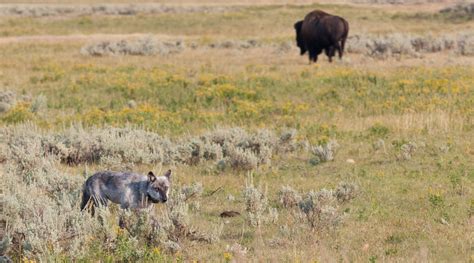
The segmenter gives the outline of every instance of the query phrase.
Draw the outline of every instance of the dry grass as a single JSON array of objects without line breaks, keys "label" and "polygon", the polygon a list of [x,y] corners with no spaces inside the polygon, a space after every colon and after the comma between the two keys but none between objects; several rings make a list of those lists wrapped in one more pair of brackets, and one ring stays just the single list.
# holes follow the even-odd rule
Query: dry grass
[{"label": "dry grass", "polygon": [[177,13],[203,13],[226,12],[238,10],[236,7],[212,6],[177,6],[150,4],[142,4],[138,5],[128,4],[111,4],[89,5],[49,5],[41,4],[37,5],[31,4],[21,4],[19,5],[0,5],[0,16],[10,16],[33,17],[77,16],[96,15],[105,15],[124,16],[148,14]]},{"label": "dry grass", "polygon": [[[468,29],[472,21],[440,14],[435,10],[426,11],[425,6],[418,6],[407,11],[399,8],[381,8],[374,6],[360,6],[325,4],[313,4],[305,7],[295,4],[287,5],[252,5],[240,7],[236,9],[229,8],[216,12],[192,12],[184,13],[180,12],[170,13],[130,15],[100,15],[41,17],[17,17],[1,16],[0,20],[4,26],[0,28],[0,36],[43,35],[53,35],[107,33],[121,34],[142,33],[156,33],[174,35],[229,38],[279,39],[288,38],[293,34],[292,25],[299,19],[303,18],[308,9],[320,8],[332,13],[340,15],[348,19],[351,24],[351,34],[386,33],[413,33],[424,34],[428,31],[439,33],[446,32],[455,32],[461,28]],[[183,6],[178,8],[197,8]]]}]

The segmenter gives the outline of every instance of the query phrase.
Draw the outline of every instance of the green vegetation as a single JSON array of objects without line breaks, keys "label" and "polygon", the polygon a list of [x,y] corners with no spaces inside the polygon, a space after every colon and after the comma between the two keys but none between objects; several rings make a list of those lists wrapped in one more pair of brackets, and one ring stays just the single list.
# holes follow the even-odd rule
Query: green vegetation
[{"label": "green vegetation", "polygon": [[220,37],[231,36],[235,38],[246,38],[250,37],[265,38],[288,38],[288,33],[297,19],[302,19],[309,10],[318,8],[349,18],[350,23],[357,26],[352,28],[355,32],[374,33],[407,32],[422,33],[429,31],[437,33],[448,32],[456,27],[460,27],[471,21],[466,19],[451,19],[446,15],[435,15],[429,12],[405,13],[390,11],[377,8],[372,8],[337,5],[328,5],[319,4],[309,6],[287,5],[275,5],[255,7],[242,7],[238,10],[229,9],[225,12],[208,13],[204,17],[201,12],[191,13],[174,13],[155,15],[143,14],[128,16],[95,16],[91,15],[81,16],[66,16],[59,19],[55,17],[0,17],[0,36],[42,35],[46,34],[55,35],[105,33],[123,34],[132,33],[154,33],[184,36],[203,37]]}]

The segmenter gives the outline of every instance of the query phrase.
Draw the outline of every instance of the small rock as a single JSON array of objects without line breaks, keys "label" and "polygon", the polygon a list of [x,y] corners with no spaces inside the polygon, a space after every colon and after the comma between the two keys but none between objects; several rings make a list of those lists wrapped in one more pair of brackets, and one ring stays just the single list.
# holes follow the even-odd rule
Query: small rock
[{"label": "small rock", "polygon": [[365,244],[364,245],[362,248],[363,251],[367,251],[369,248],[369,244],[367,243]]},{"label": "small rock", "polygon": [[232,195],[230,194],[227,196],[227,200],[233,202],[231,201],[235,201],[235,197]]},{"label": "small rock", "polygon": [[132,100],[129,100],[127,103],[128,107],[132,109],[136,108],[137,106],[137,105],[136,101]]},{"label": "small rock", "polygon": [[347,159],[346,162],[351,164],[355,164],[355,160],[351,159]]},{"label": "small rock", "polygon": [[444,218],[440,218],[442,219],[440,220],[443,225],[449,225],[449,224]]}]

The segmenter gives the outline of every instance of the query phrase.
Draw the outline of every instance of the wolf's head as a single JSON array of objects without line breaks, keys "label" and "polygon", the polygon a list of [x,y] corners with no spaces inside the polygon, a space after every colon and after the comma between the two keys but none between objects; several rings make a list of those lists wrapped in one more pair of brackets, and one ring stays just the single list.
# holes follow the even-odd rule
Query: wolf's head
[{"label": "wolf's head", "polygon": [[160,176],[156,177],[151,170],[148,174],[148,182],[147,193],[150,200],[154,203],[162,202],[163,203],[167,201],[170,187],[171,180],[171,170],[169,170],[162,176]]}]

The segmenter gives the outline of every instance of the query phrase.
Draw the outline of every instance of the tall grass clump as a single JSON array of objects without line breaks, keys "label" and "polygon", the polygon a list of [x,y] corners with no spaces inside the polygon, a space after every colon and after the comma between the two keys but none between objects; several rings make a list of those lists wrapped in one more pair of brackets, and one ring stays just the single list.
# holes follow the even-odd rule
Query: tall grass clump
[{"label": "tall grass clump", "polygon": [[347,202],[355,198],[359,193],[359,188],[357,184],[345,182],[341,182],[337,187],[334,193],[334,195],[340,203],[341,202]]},{"label": "tall grass clump", "polygon": [[290,208],[297,207],[302,198],[301,196],[296,190],[289,186],[283,186],[279,192],[278,191],[279,202],[286,208]]},{"label": "tall grass clump", "polygon": [[312,229],[322,229],[335,227],[342,219],[342,217],[338,209],[337,199],[336,199],[332,190],[323,189],[317,192],[311,191],[300,201],[298,205],[301,212],[303,213],[305,220]]},{"label": "tall grass clump", "polygon": [[[132,167],[138,164],[179,164],[194,165],[204,162],[211,161],[216,163],[221,162],[222,167],[229,167],[239,170],[252,170],[263,164],[270,164],[273,155],[278,152],[280,146],[287,147],[288,143],[284,141],[279,141],[272,131],[266,130],[260,130],[250,133],[240,128],[226,129],[220,129],[195,137],[188,137],[172,140],[156,133],[130,127],[124,128],[88,129],[73,126],[57,133],[51,134],[42,131],[35,126],[27,125],[20,125],[15,128],[4,128],[6,136],[8,142],[13,143],[20,141],[31,141],[36,154],[42,156],[49,155],[57,157],[61,162],[70,165],[76,165],[84,163],[101,163],[111,168],[115,166],[126,167]],[[21,129],[32,129],[37,132],[25,133]],[[23,162],[27,162],[26,158]]]},{"label": "tall grass clump", "polygon": [[219,240],[223,227],[222,225],[213,226],[209,229],[197,229],[191,221],[191,217],[190,213],[189,204],[187,201],[190,197],[190,189],[193,189],[194,195],[202,189],[198,185],[188,186],[173,192],[169,200],[169,203],[166,207],[166,211],[164,215],[157,218],[160,223],[160,227],[165,231],[167,240],[166,246],[171,245],[172,250],[178,247],[169,242],[174,242],[179,248],[179,242],[184,239],[209,243],[215,242]]},{"label": "tall grass clump", "polygon": [[330,140],[330,141],[324,144],[320,145],[318,145],[312,148],[312,154],[315,156],[310,160],[312,164],[317,164],[322,162],[326,162],[334,160],[336,154],[339,147],[340,147],[336,140]]},{"label": "tall grass clump", "polygon": [[245,205],[248,219],[248,221],[251,225],[255,227],[259,227],[267,223],[275,223],[278,219],[278,212],[276,209],[269,206],[268,193],[267,188],[263,189],[261,185],[257,187],[253,185],[253,178],[250,176],[247,180],[246,185],[243,191],[243,196],[245,201]]},{"label": "tall grass clump", "polygon": [[4,91],[0,91],[0,113],[2,113],[8,111],[16,102],[16,95],[14,92],[7,90],[2,90]]},{"label": "tall grass clump", "polygon": [[350,36],[348,40],[347,51],[351,53],[358,53],[367,55],[374,58],[385,59],[392,57],[398,58],[405,57],[422,58],[424,53],[431,53],[447,51],[453,51],[459,55],[468,56],[473,55],[472,40],[473,36],[472,32],[467,31],[454,34],[447,34],[440,36],[436,36],[432,34],[424,35],[417,35],[396,33],[392,34],[376,36],[372,35],[357,35]]},{"label": "tall grass clump", "polygon": [[85,46],[80,50],[83,55],[99,56],[114,55],[139,55],[143,56],[160,55],[165,55],[179,53],[184,49],[183,44],[184,45],[182,41],[171,42],[167,41],[159,41],[151,37],[148,37],[135,40],[105,41]]},{"label": "tall grass clump", "polygon": [[13,249],[28,258],[44,259],[62,254],[78,258],[86,255],[88,249],[86,245],[88,239],[98,230],[99,224],[90,218],[83,216],[78,207],[81,186],[83,179],[79,176],[73,176],[66,174],[58,169],[59,160],[55,156],[45,155],[40,145],[40,140],[34,138],[34,129],[29,134],[25,131],[13,141],[9,141],[8,148],[10,157],[5,166],[6,171],[4,178],[6,186],[4,208],[6,220],[10,223],[6,233],[13,238]]}]

